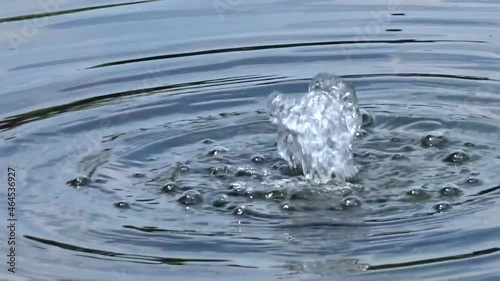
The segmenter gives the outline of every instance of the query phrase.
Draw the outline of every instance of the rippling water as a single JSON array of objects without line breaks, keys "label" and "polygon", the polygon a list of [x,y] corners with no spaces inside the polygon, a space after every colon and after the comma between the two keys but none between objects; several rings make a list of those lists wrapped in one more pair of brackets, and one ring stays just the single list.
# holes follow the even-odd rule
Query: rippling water
[{"label": "rippling water", "polygon": [[[18,171],[17,190],[17,274],[8,273],[3,262],[1,280],[233,280],[237,276],[243,280],[498,280],[500,259],[500,146],[499,3],[495,1],[291,1],[115,1],[49,0],[45,1],[6,1],[0,13],[0,148],[2,175],[9,165]],[[322,71],[334,73],[354,85],[363,114],[363,133],[354,140],[354,159],[360,170],[355,180],[344,184],[312,185],[277,155],[277,130],[266,113],[266,96],[275,91],[291,95],[305,92],[311,77]],[[5,229],[1,235],[2,261],[7,249]],[[0,216],[4,224],[7,213],[3,210]],[[6,199],[7,191],[2,187],[0,194]]]}]

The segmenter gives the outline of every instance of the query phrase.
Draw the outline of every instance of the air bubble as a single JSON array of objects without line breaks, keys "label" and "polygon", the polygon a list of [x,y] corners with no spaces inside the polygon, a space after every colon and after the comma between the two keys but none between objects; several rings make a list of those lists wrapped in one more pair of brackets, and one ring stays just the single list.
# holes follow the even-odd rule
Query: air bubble
[{"label": "air bubble", "polygon": [[374,122],[374,118],[365,110],[364,109],[360,109],[360,112],[362,120],[362,127],[365,127],[372,124]]},{"label": "air bubble", "polygon": [[481,183],[481,180],[477,178],[471,177],[472,178],[468,178],[466,181],[467,184],[477,184]]},{"label": "air bubble", "polygon": [[463,144],[465,145],[463,146],[470,147],[475,147],[475,144],[471,142],[467,142]]},{"label": "air bubble", "polygon": [[445,162],[456,163],[463,163],[469,160],[470,159],[468,155],[463,151],[459,150],[458,150],[451,152],[444,160]]},{"label": "air bubble", "polygon": [[280,168],[283,164],[281,161],[279,161],[274,163],[271,165],[271,168],[274,170],[279,170]]},{"label": "air bubble", "polygon": [[253,177],[260,178],[263,176],[253,168],[249,167],[241,167],[239,168],[238,168],[235,174],[236,177]]},{"label": "air bubble", "polygon": [[212,204],[215,207],[223,207],[229,203],[229,197],[225,194],[219,194],[215,199]]},{"label": "air bubble", "polygon": [[188,205],[195,205],[199,204],[203,202],[203,197],[201,193],[195,190],[191,189],[184,192],[180,198],[178,200],[181,204]]},{"label": "air bubble", "polygon": [[228,149],[222,146],[216,146],[212,148],[208,153],[208,155],[210,155],[214,156],[222,154],[228,152]]},{"label": "air bubble", "polygon": [[247,188],[244,183],[240,182],[234,182],[236,183],[232,183],[229,187],[230,192],[229,195],[236,196],[245,196],[247,193]]},{"label": "air bubble", "polygon": [[208,170],[209,174],[212,175],[221,175],[230,173],[230,168],[227,166],[223,167],[210,167]]},{"label": "air bubble", "polygon": [[65,183],[72,186],[77,187],[89,185],[91,182],[90,178],[84,175],[78,175],[71,180]]},{"label": "air bubble", "polygon": [[342,197],[346,197],[352,195],[353,193],[352,189],[348,187],[344,187],[340,189],[340,193]]},{"label": "air bubble", "polygon": [[363,129],[359,129],[356,133],[356,135],[355,133],[356,138],[361,138],[369,134],[368,133],[367,131]]},{"label": "air bubble", "polygon": [[267,193],[265,196],[266,199],[285,199],[286,197],[286,193],[282,191],[278,190],[274,190],[272,191]]},{"label": "air bubble", "polygon": [[424,189],[420,188],[415,188],[406,192],[406,195],[413,199],[418,200],[425,200],[431,198],[431,194],[430,196]]},{"label": "air bubble", "polygon": [[347,183],[349,188],[353,189],[353,191],[360,192],[364,192],[366,191],[366,187],[360,184]]},{"label": "air bubble", "polygon": [[166,183],[161,189],[161,191],[165,193],[169,193],[176,192],[178,189],[179,191],[179,186],[177,184],[173,183]]},{"label": "air bubble", "polygon": [[404,155],[397,153],[398,154],[394,154],[391,158],[393,160],[400,160],[405,159]]},{"label": "air bubble", "polygon": [[409,145],[404,145],[406,146],[403,146],[402,150],[406,152],[410,152],[415,151],[415,148],[413,146]]},{"label": "air bubble", "polygon": [[212,167],[208,168],[209,175],[217,175],[218,173],[218,167]]},{"label": "air bubble", "polygon": [[361,207],[361,200],[356,197],[352,196],[342,199],[341,204],[341,208],[345,210],[348,210]]},{"label": "air bubble", "polygon": [[177,170],[181,172],[185,172],[184,173],[189,171],[190,169],[190,167],[186,164],[181,164],[177,166]]},{"label": "air bubble", "polygon": [[444,212],[449,210],[453,207],[448,203],[446,202],[442,202],[437,204],[432,208],[438,212]]},{"label": "air bubble", "polygon": [[252,157],[252,162],[257,163],[262,163],[266,161],[266,160],[263,156],[259,155],[255,155],[253,156]]},{"label": "air bubble", "polygon": [[248,211],[246,211],[245,206],[240,206],[235,208],[234,207],[233,214],[236,215],[241,216],[246,215]]},{"label": "air bubble", "polygon": [[448,183],[444,185],[443,186],[439,191],[439,193],[443,196],[451,197],[455,196],[459,196],[463,193],[461,189],[455,184],[451,183]]},{"label": "air bubble", "polygon": [[287,164],[283,164],[278,167],[279,172],[283,175],[288,176],[299,176],[303,174],[303,173],[300,167],[291,167]]},{"label": "air bubble", "polygon": [[128,202],[124,201],[122,201],[112,204],[117,208],[123,209],[127,209],[131,207],[130,206]]},{"label": "air bubble", "polygon": [[133,174],[133,177],[138,178],[144,178],[146,175],[145,174],[140,172],[137,172]]},{"label": "air bubble", "polygon": [[286,202],[285,202],[281,204],[281,209],[287,211],[293,211],[296,209],[290,204],[292,203]]},{"label": "air bubble", "polygon": [[443,132],[437,131],[432,131],[424,136],[421,140],[421,142],[424,147],[443,147],[448,141],[446,137]]}]

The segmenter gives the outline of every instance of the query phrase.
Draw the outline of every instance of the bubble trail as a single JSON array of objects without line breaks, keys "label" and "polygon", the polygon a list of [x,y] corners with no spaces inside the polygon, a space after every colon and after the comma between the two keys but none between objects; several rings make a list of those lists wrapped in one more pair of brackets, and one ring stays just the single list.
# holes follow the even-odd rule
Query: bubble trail
[{"label": "bubble trail", "polygon": [[272,93],[269,97],[267,106],[271,122],[278,126],[278,153],[293,167],[302,169],[306,178],[317,183],[326,182],[334,178],[341,180],[353,177],[357,171],[353,158],[352,143],[357,131],[360,129],[362,120],[355,91],[353,87],[334,75],[320,72],[310,83],[308,93],[301,96],[294,96]]}]

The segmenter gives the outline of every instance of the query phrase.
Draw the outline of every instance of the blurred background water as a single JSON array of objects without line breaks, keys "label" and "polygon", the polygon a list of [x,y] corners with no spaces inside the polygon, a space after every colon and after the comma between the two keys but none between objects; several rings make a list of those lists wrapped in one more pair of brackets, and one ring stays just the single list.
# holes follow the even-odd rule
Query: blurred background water
[{"label": "blurred background water", "polygon": [[[0,136],[2,221],[6,221],[7,166],[17,170],[17,273],[8,273],[4,253],[0,280],[279,280],[426,280],[495,281],[500,279],[500,145],[499,2],[483,0],[367,1],[270,1],[209,0],[205,1],[140,1],[25,0],[3,2],[0,16]],[[323,71],[334,73],[355,87],[364,116],[363,133],[354,142],[354,159],[361,169],[356,180],[343,184],[311,185],[281,159],[276,152],[277,131],[266,113],[266,97],[273,91],[289,94],[305,93],[311,77]],[[0,250],[6,254],[8,231],[2,226]]]}]

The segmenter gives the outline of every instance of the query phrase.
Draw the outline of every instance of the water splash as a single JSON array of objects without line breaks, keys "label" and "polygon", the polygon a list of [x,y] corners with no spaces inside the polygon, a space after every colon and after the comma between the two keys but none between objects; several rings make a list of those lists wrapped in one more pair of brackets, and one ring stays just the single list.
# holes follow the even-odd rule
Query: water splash
[{"label": "water splash", "polygon": [[352,142],[361,125],[361,117],[354,88],[337,77],[326,73],[320,73],[312,81],[309,86],[309,92],[305,95],[299,97],[274,93],[269,96],[268,109],[272,123],[278,125],[278,152],[293,168],[301,168],[306,178],[318,183],[331,180],[332,176],[341,180],[355,176],[357,169],[353,162]]}]

